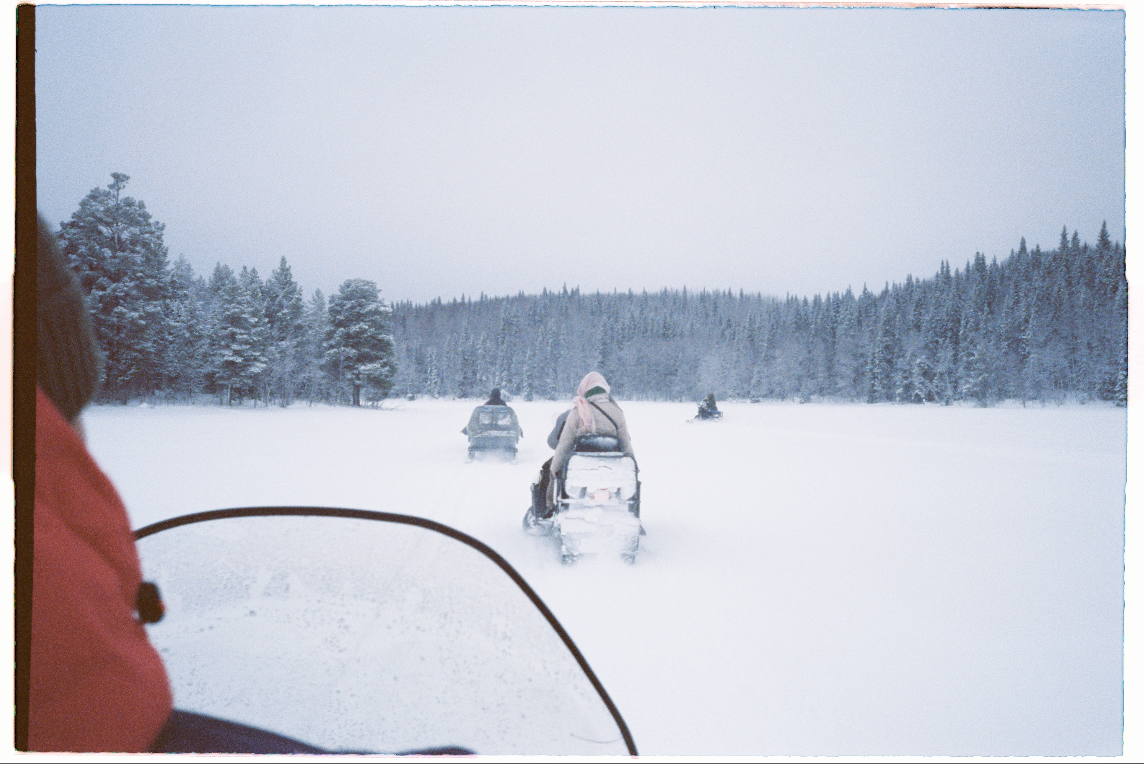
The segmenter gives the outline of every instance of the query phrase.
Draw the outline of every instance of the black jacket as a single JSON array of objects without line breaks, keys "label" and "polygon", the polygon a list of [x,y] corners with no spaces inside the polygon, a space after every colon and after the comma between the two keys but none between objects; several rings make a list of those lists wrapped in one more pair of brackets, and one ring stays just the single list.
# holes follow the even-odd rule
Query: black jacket
[{"label": "black jacket", "polygon": [[555,450],[557,446],[566,421],[571,409],[569,409],[561,414],[558,418],[551,433],[548,437],[547,442],[550,447]]}]

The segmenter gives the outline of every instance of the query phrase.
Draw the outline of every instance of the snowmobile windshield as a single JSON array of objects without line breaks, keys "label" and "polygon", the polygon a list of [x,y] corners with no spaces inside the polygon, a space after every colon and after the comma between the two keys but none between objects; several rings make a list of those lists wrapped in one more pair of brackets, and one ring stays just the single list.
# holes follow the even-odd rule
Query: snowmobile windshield
[{"label": "snowmobile windshield", "polygon": [[491,431],[509,431],[514,432],[519,428],[515,413],[512,409],[506,406],[480,406],[473,410],[467,430],[470,435],[476,435]]},{"label": "snowmobile windshield", "polygon": [[145,578],[157,584],[167,609],[164,619],[146,627],[169,672],[176,708],[244,723],[333,751],[388,753],[457,746],[482,754],[563,755],[621,755],[637,753],[624,722],[581,654],[547,608],[502,557],[469,536],[429,520],[360,510],[267,508],[223,511],[177,518],[138,531],[138,548]]}]

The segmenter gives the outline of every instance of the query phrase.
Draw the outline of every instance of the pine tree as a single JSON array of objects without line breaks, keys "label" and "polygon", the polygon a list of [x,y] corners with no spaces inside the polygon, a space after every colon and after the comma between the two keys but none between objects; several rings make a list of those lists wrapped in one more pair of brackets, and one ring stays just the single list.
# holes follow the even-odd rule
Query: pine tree
[{"label": "pine tree", "polygon": [[269,369],[270,335],[267,317],[267,309],[263,283],[259,277],[256,269],[244,266],[237,277],[244,302],[244,310],[248,311],[252,358],[256,359],[257,367],[250,370],[250,387],[244,387],[244,391],[248,389],[252,397],[262,401],[265,405],[269,405]]},{"label": "pine tree", "polygon": [[435,399],[439,398],[441,391],[441,376],[438,364],[437,354],[435,348],[431,348],[428,354],[425,377],[425,391],[431,398]]},{"label": "pine tree", "polygon": [[172,280],[173,286],[169,317],[173,326],[164,355],[166,360],[165,385],[168,390],[184,400],[188,400],[204,388],[209,361],[209,337],[208,316],[204,309],[207,287],[201,278],[195,276],[192,267],[185,257],[179,256],[172,268]]},{"label": "pine tree", "polygon": [[225,405],[251,397],[257,397],[262,376],[266,368],[266,359],[263,347],[264,318],[256,300],[251,272],[244,268],[243,284],[227,265],[218,264],[209,284],[215,301],[212,342],[212,370],[217,392]]},{"label": "pine tree", "polygon": [[1119,293],[1117,316],[1120,320],[1122,330],[1116,367],[1116,381],[1112,398],[1119,406],[1127,406],[1128,398],[1129,354],[1128,329],[1128,305],[1127,282]]},{"label": "pine tree", "polygon": [[495,371],[495,360],[492,356],[490,345],[487,335],[482,332],[477,340],[475,349],[476,371],[476,386],[475,394],[482,395],[498,382],[493,376]]},{"label": "pine tree", "polygon": [[107,187],[91,189],[69,221],[62,223],[59,238],[64,253],[79,279],[91,310],[96,339],[104,357],[104,393],[125,403],[131,396],[151,394],[163,387],[167,363],[164,355],[173,327],[168,317],[172,286],[163,234],[164,225],[152,219],[143,202],[122,194],[130,176],[112,172],[112,181]]},{"label": "pine tree", "polygon": [[460,354],[459,361],[460,367],[457,379],[456,393],[458,398],[466,398],[473,397],[476,393],[478,382],[478,356],[473,341],[468,335],[467,330],[463,328],[460,337]]},{"label": "pine tree", "polygon": [[268,365],[267,373],[270,393],[283,406],[288,406],[295,396],[305,362],[303,346],[304,330],[303,318],[304,306],[301,287],[294,282],[291,270],[283,256],[278,268],[272,273],[263,286],[268,337],[267,359]]},{"label": "pine tree", "polygon": [[533,355],[532,347],[529,347],[526,352],[522,367],[520,390],[522,397],[525,401],[529,401],[533,400],[533,382],[532,377]]},{"label": "pine tree", "polygon": [[521,340],[518,333],[517,321],[511,311],[504,311],[502,315],[496,339],[494,385],[505,391],[516,392],[519,388],[516,383],[514,374],[516,347]]},{"label": "pine tree", "polygon": [[329,319],[326,300],[321,290],[315,290],[310,300],[305,306],[302,319],[303,331],[300,346],[300,366],[299,373],[300,389],[310,405],[317,401],[327,400],[329,396],[329,377],[324,368],[324,353],[325,339],[330,330]]},{"label": "pine tree", "polygon": [[328,310],[330,324],[326,336],[324,360],[327,368],[336,381],[348,388],[352,405],[360,407],[362,389],[366,390],[368,400],[376,401],[385,397],[391,388],[396,369],[396,355],[390,329],[390,309],[381,301],[376,283],[362,279],[350,279],[342,284],[338,293],[330,298]]},{"label": "pine tree", "polygon": [[1108,253],[1111,249],[1111,241],[1107,229],[1107,221],[1102,221],[1101,229],[1098,238],[1097,248],[1100,253]]},{"label": "pine tree", "polygon": [[893,310],[895,306],[887,303],[880,313],[876,332],[870,353],[869,372],[870,385],[867,395],[867,402],[895,401],[897,387],[894,371],[898,361],[898,338],[894,327]]}]

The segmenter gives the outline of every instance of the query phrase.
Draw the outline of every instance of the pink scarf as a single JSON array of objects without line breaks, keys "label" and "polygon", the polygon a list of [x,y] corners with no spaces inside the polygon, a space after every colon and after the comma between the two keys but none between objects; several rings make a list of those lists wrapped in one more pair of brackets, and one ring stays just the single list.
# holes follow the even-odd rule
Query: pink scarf
[{"label": "pink scarf", "polygon": [[580,382],[577,389],[577,395],[573,400],[573,404],[582,425],[581,431],[585,433],[596,433],[595,420],[592,411],[592,407],[586,399],[586,393],[595,387],[601,387],[606,393],[610,392],[610,388],[604,377],[596,371],[588,373]]}]

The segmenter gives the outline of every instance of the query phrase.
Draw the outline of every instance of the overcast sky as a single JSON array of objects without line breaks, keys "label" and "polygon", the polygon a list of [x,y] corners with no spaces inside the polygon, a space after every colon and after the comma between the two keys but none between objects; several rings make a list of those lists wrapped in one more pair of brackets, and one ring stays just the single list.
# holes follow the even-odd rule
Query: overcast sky
[{"label": "overcast sky", "polygon": [[71,215],[84,195],[119,171],[132,176],[128,188],[165,225],[171,259],[183,253],[204,277],[219,262],[269,275],[284,255],[307,294],[358,277],[375,280],[386,299],[421,301],[479,294],[502,295],[579,285],[582,290],[727,289],[808,295],[933,275],[944,258],[958,268],[977,251],[1002,259],[1024,238],[1054,248],[1063,225],[1093,243],[1104,219],[1114,240],[1124,240],[1124,15],[1118,11],[700,8],[218,7],[214,6],[38,6],[36,21],[38,206],[54,227]]}]

